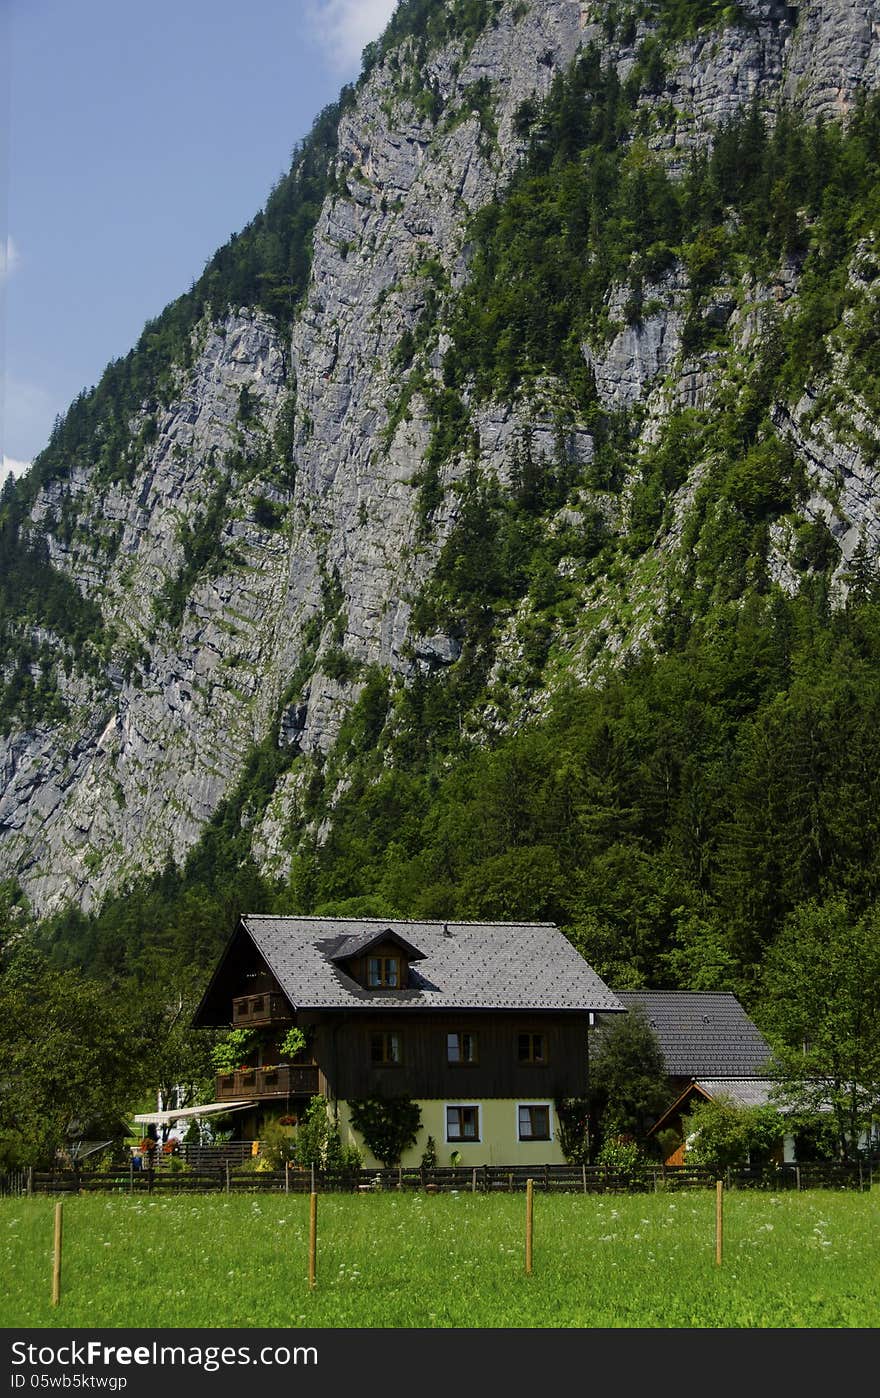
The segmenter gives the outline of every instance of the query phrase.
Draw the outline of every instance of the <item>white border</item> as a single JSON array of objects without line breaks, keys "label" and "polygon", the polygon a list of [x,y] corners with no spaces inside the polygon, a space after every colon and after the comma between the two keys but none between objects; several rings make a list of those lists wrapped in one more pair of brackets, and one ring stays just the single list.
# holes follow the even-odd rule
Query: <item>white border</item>
[{"label": "white border", "polygon": [[[481,1101],[454,1100],[449,1102],[443,1101],[444,1143],[454,1147],[482,1144],[483,1105]],[[474,1137],[458,1138],[448,1138],[448,1121],[447,1108],[475,1108],[477,1112],[478,1135]]]},{"label": "white border", "polygon": [[[554,1113],[552,1100],[528,1099],[515,1102],[514,1140],[519,1144],[547,1144],[554,1141]],[[548,1114],[550,1133],[548,1138],[540,1138],[532,1136],[522,1138],[519,1133],[519,1109],[526,1106],[530,1107],[539,1106],[546,1106],[550,1110]]]}]

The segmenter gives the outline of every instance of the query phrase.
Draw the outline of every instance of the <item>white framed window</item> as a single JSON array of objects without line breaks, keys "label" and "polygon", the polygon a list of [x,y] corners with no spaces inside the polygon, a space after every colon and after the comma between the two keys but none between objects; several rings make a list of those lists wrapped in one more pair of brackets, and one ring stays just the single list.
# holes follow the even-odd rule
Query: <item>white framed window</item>
[{"label": "white framed window", "polygon": [[455,1104],[445,1105],[446,1143],[480,1143],[480,1110],[478,1104]]},{"label": "white framed window", "polygon": [[552,1110],[550,1101],[536,1103],[517,1103],[517,1137],[520,1142],[535,1141],[543,1141],[548,1142],[552,1140]]}]

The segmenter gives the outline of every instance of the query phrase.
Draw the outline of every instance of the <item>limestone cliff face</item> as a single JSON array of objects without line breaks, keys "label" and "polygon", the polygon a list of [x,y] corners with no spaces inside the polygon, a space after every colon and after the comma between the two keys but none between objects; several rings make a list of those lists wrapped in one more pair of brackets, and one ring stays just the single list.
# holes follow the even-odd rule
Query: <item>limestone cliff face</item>
[{"label": "limestone cliff face", "polygon": [[[17,875],[38,911],[72,899],[87,909],[126,877],[183,858],[241,771],[248,752],[270,732],[305,755],[329,753],[367,665],[383,665],[402,676],[452,665],[458,654],[456,637],[417,635],[409,622],[413,599],[430,574],[460,502],[452,487],[466,472],[465,456],[453,453],[441,468],[441,497],[428,538],[419,528],[418,489],[431,431],[424,384],[402,405],[398,345],[418,328],[435,287],[460,287],[468,278],[467,221],[505,187],[524,151],[515,116],[528,99],[541,100],[586,44],[597,44],[625,79],[652,25],[642,19],[622,38],[607,39],[601,5],[572,0],[509,0],[470,47],[459,40],[430,53],[416,77],[440,107],[427,117],[411,82],[412,40],[378,63],[341,119],[332,186],[315,228],[311,277],[303,305],[287,331],[260,311],[238,307],[195,331],[190,367],[178,369],[166,406],[133,415],[131,439],[141,443],[129,479],[114,482],[82,465],[42,489],[31,510],[32,529],[45,537],[52,561],[100,605],[114,638],[98,672],[72,664],[63,687],[70,718],[0,739],[0,873]],[[744,22],[708,29],[676,45],[661,89],[643,100],[665,116],[652,125],[648,143],[675,167],[722,122],[756,98],[771,116],[783,102],[812,116],[845,114],[861,88],[877,85],[880,56],[880,4],[870,0],[805,0],[798,6],[748,0]],[[653,310],[636,326],[619,320],[621,288],[608,287],[611,339],[583,347],[602,403],[611,409],[641,405],[648,440],[675,407],[706,405],[715,389],[711,356],[688,360],[681,346],[687,276],[680,266],[644,294]],[[875,468],[809,405],[810,387],[802,403],[778,411],[778,425],[812,473],[809,513],[829,519],[846,561],[866,532],[872,550],[880,549]],[[540,399],[473,406],[479,465],[505,483],[524,432],[540,457],[559,449],[553,410],[566,385],[550,382]],[[797,291],[789,285],[720,294],[716,316],[731,323],[744,354],[762,333],[764,309]],[[283,833],[301,778],[293,767],[254,832],[254,850],[265,866],[283,870]],[[606,638],[613,651],[648,633],[655,599],[647,588],[630,633]],[[572,460],[588,461],[594,445],[586,426],[573,423],[564,448]],[[434,384],[440,384],[445,331],[440,315],[427,345]],[[774,572],[784,583],[789,574],[784,531],[774,541]],[[192,540],[211,525],[211,559],[206,566]],[[267,445],[283,441],[283,469],[267,471]],[[584,598],[584,638],[590,636],[591,601]]]}]

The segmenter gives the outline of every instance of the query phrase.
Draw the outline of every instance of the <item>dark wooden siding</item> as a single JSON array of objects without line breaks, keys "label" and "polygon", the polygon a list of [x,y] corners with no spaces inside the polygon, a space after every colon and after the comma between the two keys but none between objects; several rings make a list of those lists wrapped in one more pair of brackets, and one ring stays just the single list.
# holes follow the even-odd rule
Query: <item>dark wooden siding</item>
[{"label": "dark wooden siding", "polygon": [[[354,1099],[380,1094],[463,1101],[486,1098],[550,1098],[585,1095],[587,1087],[587,1015],[495,1014],[473,1012],[466,1014],[408,1015],[368,1014],[323,1020],[315,1029],[314,1054],[322,1071],[322,1086],[329,1098]],[[378,1032],[396,1032],[402,1036],[403,1060],[400,1065],[376,1066],[370,1062],[370,1034]],[[452,1066],[447,1063],[447,1033],[465,1031],[478,1036],[478,1063]],[[517,1035],[529,1032],[545,1035],[547,1061],[543,1064],[523,1064],[518,1061]]]},{"label": "dark wooden siding", "polygon": [[248,934],[240,928],[215,973],[202,1005],[194,1020],[195,1027],[220,1027],[232,1025],[234,999],[273,992],[287,1003],[284,993]]}]

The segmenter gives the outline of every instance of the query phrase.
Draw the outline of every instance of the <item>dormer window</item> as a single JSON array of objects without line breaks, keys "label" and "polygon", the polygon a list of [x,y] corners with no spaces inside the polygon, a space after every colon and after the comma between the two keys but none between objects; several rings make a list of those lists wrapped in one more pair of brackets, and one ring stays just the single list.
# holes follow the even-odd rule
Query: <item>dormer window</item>
[{"label": "dormer window", "polygon": [[367,988],[398,988],[400,984],[400,958],[396,956],[368,956],[367,961]]},{"label": "dormer window", "polygon": [[330,955],[330,960],[359,985],[369,990],[403,990],[412,986],[410,971],[411,963],[424,959],[426,954],[393,927],[380,925],[343,937]]}]

